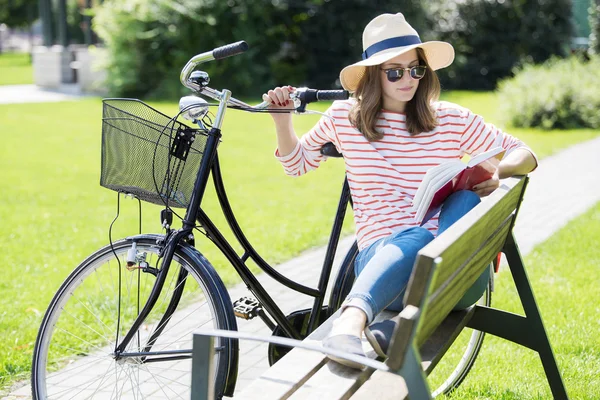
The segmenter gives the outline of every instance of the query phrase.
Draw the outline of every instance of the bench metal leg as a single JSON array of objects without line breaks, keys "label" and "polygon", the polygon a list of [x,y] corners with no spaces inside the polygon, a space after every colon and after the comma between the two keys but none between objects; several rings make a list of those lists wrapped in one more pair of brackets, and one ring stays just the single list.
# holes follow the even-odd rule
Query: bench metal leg
[{"label": "bench metal leg", "polygon": [[431,395],[424,372],[422,367],[419,353],[414,343],[407,350],[402,367],[397,373],[404,378],[408,390],[409,398],[412,400],[431,399]]},{"label": "bench metal leg", "polygon": [[191,385],[191,400],[214,400],[215,391],[214,384],[214,337],[195,334],[193,336],[192,362]]},{"label": "bench metal leg", "polygon": [[531,286],[524,267],[523,261],[514,237],[514,232],[508,236],[504,249],[515,284],[527,318],[530,323],[531,330],[529,334],[535,337],[537,344],[537,350],[539,354],[554,397],[556,399],[566,399],[568,398],[561,375],[539,312]]},{"label": "bench metal leg", "polygon": [[469,322],[468,326],[503,338],[527,347],[538,352],[553,395],[554,399],[568,399],[565,387],[538,308],[535,299],[519,250],[514,238],[512,232],[508,237],[503,250],[507,258],[510,270],[522,304],[526,317],[498,310],[478,306],[472,318]]}]

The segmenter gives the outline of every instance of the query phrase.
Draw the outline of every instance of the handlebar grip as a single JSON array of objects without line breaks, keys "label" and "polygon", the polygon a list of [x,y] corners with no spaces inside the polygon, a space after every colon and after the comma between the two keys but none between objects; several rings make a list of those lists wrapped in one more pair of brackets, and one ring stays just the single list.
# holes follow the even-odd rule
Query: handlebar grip
[{"label": "handlebar grip", "polygon": [[249,48],[248,44],[244,41],[240,41],[238,42],[219,47],[213,50],[212,53],[214,59],[222,59],[231,56],[239,54],[245,52]]},{"label": "handlebar grip", "polygon": [[326,100],[344,100],[348,99],[350,95],[348,90],[320,90],[318,91],[317,92],[316,97],[319,101]]}]

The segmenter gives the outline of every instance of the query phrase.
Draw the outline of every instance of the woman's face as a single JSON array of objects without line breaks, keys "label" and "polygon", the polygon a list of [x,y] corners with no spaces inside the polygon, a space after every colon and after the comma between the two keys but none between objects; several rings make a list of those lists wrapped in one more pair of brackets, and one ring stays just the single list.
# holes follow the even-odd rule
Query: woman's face
[{"label": "woman's face", "polygon": [[411,100],[414,96],[419,84],[419,80],[413,79],[410,75],[410,70],[404,70],[401,78],[393,83],[389,81],[385,70],[399,68],[409,68],[420,64],[416,49],[414,49],[406,53],[400,55],[380,65],[380,75],[383,98],[383,107],[390,110],[403,112],[407,102]]}]

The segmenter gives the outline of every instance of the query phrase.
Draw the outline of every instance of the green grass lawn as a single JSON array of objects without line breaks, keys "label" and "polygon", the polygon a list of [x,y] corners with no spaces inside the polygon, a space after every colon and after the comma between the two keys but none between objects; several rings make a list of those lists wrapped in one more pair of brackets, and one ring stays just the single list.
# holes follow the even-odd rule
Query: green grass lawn
[{"label": "green grass lawn", "polygon": [[577,141],[581,141],[595,137],[600,133],[598,130],[589,129],[571,130],[552,130],[544,131],[537,129],[515,128],[511,127],[507,128],[503,126],[498,122],[503,120],[498,107],[498,98],[495,93],[483,92],[453,91],[443,95],[442,99],[448,101],[457,103],[485,117],[486,122],[491,122],[496,124],[507,132],[519,138],[529,145],[536,153],[540,157],[545,157],[551,155]]},{"label": "green grass lawn", "polygon": [[[588,212],[578,218],[531,252],[525,259],[525,264],[544,323],[551,344],[569,396],[573,399],[600,399],[600,327],[598,323],[600,296],[600,248],[597,243],[600,236],[600,202]],[[488,335],[472,370],[458,390],[448,399],[548,399],[552,397],[540,360],[535,352],[507,341]],[[497,307],[522,314],[522,308],[508,268],[504,268],[496,278],[496,287],[492,303]]]},{"label": "green grass lawn", "polygon": [[[0,342],[0,388],[28,376],[33,345],[41,317],[53,294],[66,276],[85,256],[107,243],[109,225],[116,212],[116,193],[99,187],[101,104],[99,99],[90,98],[72,102],[37,104],[33,113],[31,105],[1,105],[0,110],[0,136],[4,142],[0,149],[0,222],[0,249],[4,266],[0,289],[0,337],[6,338]],[[311,247],[324,244],[328,237],[343,179],[343,164],[341,160],[329,160],[317,171],[297,179],[286,177],[274,157],[275,135],[269,116],[231,111],[225,123],[220,159],[230,200],[243,228],[254,245],[269,262],[279,263]],[[589,130],[554,132],[527,130],[518,133],[543,158],[568,145],[597,136],[600,132]],[[494,121],[495,94],[456,92],[445,96],[449,101],[456,101]],[[137,202],[122,200],[121,216],[113,231],[113,239],[137,233]],[[229,284],[238,281],[234,271],[207,240],[198,235],[198,247],[219,270],[224,281]],[[143,232],[160,232],[158,206],[143,205]],[[228,229],[210,187],[202,206],[220,228]],[[306,131],[317,121],[317,116],[294,117],[298,133]],[[171,103],[155,103],[158,108],[168,114],[176,112],[176,105]],[[344,232],[351,233],[353,229],[350,215]]]},{"label": "green grass lawn", "polygon": [[2,53],[0,56],[0,85],[33,84],[33,69],[32,67],[29,53]]}]

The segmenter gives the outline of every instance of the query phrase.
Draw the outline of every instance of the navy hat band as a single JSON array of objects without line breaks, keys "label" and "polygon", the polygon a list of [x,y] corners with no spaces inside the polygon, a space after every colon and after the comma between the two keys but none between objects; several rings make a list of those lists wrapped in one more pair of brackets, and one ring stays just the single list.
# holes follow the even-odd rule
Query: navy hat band
[{"label": "navy hat band", "polygon": [[409,35],[403,36],[390,38],[376,43],[368,47],[362,54],[363,61],[368,58],[377,53],[390,48],[402,47],[422,43],[419,37],[415,35]]}]

